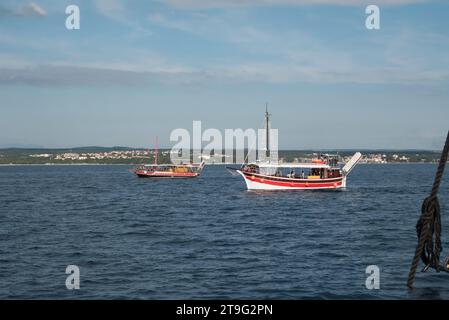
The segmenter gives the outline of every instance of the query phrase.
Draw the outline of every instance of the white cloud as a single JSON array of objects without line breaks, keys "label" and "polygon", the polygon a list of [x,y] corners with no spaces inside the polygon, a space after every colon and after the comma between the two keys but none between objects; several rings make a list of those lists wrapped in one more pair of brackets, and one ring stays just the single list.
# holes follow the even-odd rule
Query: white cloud
[{"label": "white cloud", "polygon": [[120,20],[124,19],[125,7],[121,1],[117,0],[95,0],[94,3],[99,13],[103,15],[112,19]]},{"label": "white cloud", "polygon": [[[282,5],[333,5],[352,6],[356,6],[372,4],[373,0],[159,0],[162,2],[174,7],[183,8],[218,8],[242,6],[259,6]],[[418,3],[429,2],[429,0],[377,0],[374,4],[381,5],[404,5]]]},{"label": "white cloud", "polygon": [[4,7],[0,7],[0,16],[35,16],[42,17],[47,16],[47,12],[40,6],[34,2],[30,2],[30,3],[24,5],[13,9],[11,9]]},{"label": "white cloud", "polygon": [[263,42],[266,43],[273,39],[264,32],[254,27],[246,24],[242,25],[242,19],[244,22],[245,18],[236,20],[230,17],[211,15],[203,15],[193,14],[183,18],[172,16],[168,14],[163,14],[159,12],[155,12],[148,15],[148,20],[154,25],[161,27],[180,31],[193,34],[205,38],[216,40],[221,39],[230,43],[239,44]]},{"label": "white cloud", "polygon": [[35,63],[11,57],[0,56],[0,58],[5,60],[5,64],[0,64],[0,85],[23,83],[37,86],[42,85],[79,85],[83,86],[98,85],[147,86],[155,83],[172,85],[187,84],[227,83],[231,84],[252,83],[267,83],[275,84],[298,83],[332,84],[343,83],[374,84],[427,85],[437,85],[449,82],[449,70],[422,69],[418,70],[393,66],[378,68],[356,65],[309,65],[277,63],[247,63],[231,65],[213,66],[201,69],[178,66],[162,65],[145,65],[141,62],[131,63],[109,62],[97,63],[79,63],[75,64],[63,63]]},{"label": "white cloud", "polygon": [[32,2],[24,6],[20,9],[20,12],[24,14],[22,15],[29,15],[46,16],[47,14],[45,10],[34,2]]},{"label": "white cloud", "polygon": [[152,36],[152,31],[147,29],[140,25],[140,23],[132,18],[133,17],[128,17],[129,13],[127,10],[125,3],[120,0],[94,0],[94,4],[96,8],[98,13],[110,19],[120,23],[131,30],[129,37],[136,38],[141,37]]},{"label": "white cloud", "polygon": [[[185,62],[180,56],[167,56],[160,52],[123,46],[118,55],[102,55],[108,51],[100,46],[93,51],[72,47],[73,43],[41,39],[29,39],[25,41],[0,33],[0,43],[21,48],[29,47],[38,50],[52,50],[61,54],[59,61],[30,57],[31,61],[12,56],[0,56],[0,80],[2,84],[22,82],[34,84],[44,83],[56,85],[74,83],[79,85],[104,84],[145,84],[157,82],[168,83],[208,83],[212,81],[231,83],[327,83],[438,84],[449,82],[449,58],[444,54],[448,50],[434,50],[435,46],[446,49],[449,45],[449,39],[439,34],[420,33],[416,31],[403,34],[399,32],[389,33],[377,38],[376,43],[364,42],[365,45],[373,45],[374,50],[366,49],[350,50],[333,44],[300,30],[290,30],[279,33],[258,28],[250,24],[246,16],[222,13],[197,16],[195,12],[181,16],[168,12],[161,13],[153,12],[148,18],[154,25],[188,32],[214,41],[218,38],[244,53],[238,57],[229,57],[218,55],[205,56],[202,61]],[[121,12],[121,6],[99,1],[104,5],[110,4],[111,12]],[[93,44],[87,39],[84,43],[90,50]],[[106,6],[101,9],[109,12]]]},{"label": "white cloud", "polygon": [[198,81],[203,78],[199,73],[195,72],[161,71],[148,71],[140,72],[107,68],[83,67],[68,65],[62,66],[48,65],[37,65],[37,66],[25,68],[4,68],[0,67],[0,85],[17,84],[25,84],[37,86],[63,86],[67,85],[82,86],[106,86],[110,85],[131,86],[146,86],[157,83],[176,84],[190,84]]},{"label": "white cloud", "polygon": [[12,69],[16,69],[18,70],[28,68],[33,66],[34,62],[28,59],[20,57],[17,55],[2,53],[0,53],[0,69],[4,69],[8,68]]}]

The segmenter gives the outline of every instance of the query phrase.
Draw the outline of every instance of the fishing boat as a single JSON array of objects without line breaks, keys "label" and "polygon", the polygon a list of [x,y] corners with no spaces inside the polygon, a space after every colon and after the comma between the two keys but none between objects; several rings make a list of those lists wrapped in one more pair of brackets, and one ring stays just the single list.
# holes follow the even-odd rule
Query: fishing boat
[{"label": "fishing boat", "polygon": [[198,177],[201,173],[205,165],[205,160],[200,163],[176,164],[158,164],[158,149],[157,145],[158,141],[156,137],[156,145],[154,153],[155,155],[154,160],[154,164],[146,164],[137,166],[132,172],[136,174],[138,177],[145,178],[193,178]]},{"label": "fishing boat", "polygon": [[[352,157],[341,169],[339,155],[333,155],[327,154],[319,155],[314,159],[307,162],[299,163],[289,163],[273,162],[269,160],[263,161],[257,161],[253,163],[245,164],[239,169],[232,169],[242,176],[246,184],[247,190],[335,190],[345,188],[347,184],[347,177],[361,159],[363,155],[357,151]],[[269,130],[269,116],[268,109],[265,113],[266,145],[266,159],[270,159]]]}]

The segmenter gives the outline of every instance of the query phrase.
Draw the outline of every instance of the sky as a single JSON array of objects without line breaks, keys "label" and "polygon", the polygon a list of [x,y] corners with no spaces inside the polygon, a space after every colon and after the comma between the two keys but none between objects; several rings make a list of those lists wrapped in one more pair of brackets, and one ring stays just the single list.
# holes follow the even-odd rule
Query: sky
[{"label": "sky", "polygon": [[[150,1],[126,0],[47,0],[23,1],[2,0],[0,4],[0,147],[37,147],[118,146],[151,147],[157,135],[161,146],[171,147],[170,132],[178,127],[192,130],[192,120],[201,120],[203,130],[210,128],[261,128],[266,102],[272,115],[272,127],[279,130],[279,147],[283,149],[441,149],[449,123],[449,1],[413,0],[379,0],[370,2],[351,0],[157,0]],[[380,7],[380,30],[367,30],[365,7],[372,2]],[[80,30],[65,29],[66,7],[72,4],[80,6]]]}]

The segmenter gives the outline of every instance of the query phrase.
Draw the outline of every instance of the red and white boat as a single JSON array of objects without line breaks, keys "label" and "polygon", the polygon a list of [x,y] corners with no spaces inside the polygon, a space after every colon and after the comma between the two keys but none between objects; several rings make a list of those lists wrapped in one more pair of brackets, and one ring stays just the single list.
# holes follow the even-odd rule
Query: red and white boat
[{"label": "red and white boat", "polygon": [[[273,163],[269,161],[263,162],[257,161],[254,163],[247,164],[236,170],[244,179],[248,190],[324,190],[329,189],[333,190],[345,188],[347,184],[347,178],[349,174],[361,159],[363,154],[357,152],[353,156],[341,169],[338,155],[322,155],[317,158],[309,162],[299,163]],[[267,111],[265,114],[265,127],[267,131],[269,127],[269,115]],[[269,140],[267,135],[267,139],[266,143],[267,149],[267,158],[269,155]]]},{"label": "red and white boat", "polygon": [[[362,155],[357,152],[350,161],[341,169],[337,164],[336,156],[324,155],[321,159],[322,163],[313,162],[309,163],[284,163],[280,164],[264,163],[257,163],[246,165],[237,171],[244,179],[249,190],[309,190],[338,189],[345,188],[348,175],[360,159]],[[298,175],[298,169],[302,172]]]}]

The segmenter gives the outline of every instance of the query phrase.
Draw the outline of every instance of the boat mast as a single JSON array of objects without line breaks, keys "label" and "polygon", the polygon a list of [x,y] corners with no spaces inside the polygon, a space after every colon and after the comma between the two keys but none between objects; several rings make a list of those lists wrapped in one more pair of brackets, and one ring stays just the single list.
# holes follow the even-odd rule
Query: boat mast
[{"label": "boat mast", "polygon": [[270,116],[268,112],[268,103],[266,103],[265,121],[266,139],[266,156],[268,160],[270,157],[270,149],[269,132],[269,116]]},{"label": "boat mast", "polygon": [[158,136],[156,136],[155,147],[155,155],[154,159],[155,163],[153,164],[157,165],[158,163]]}]

